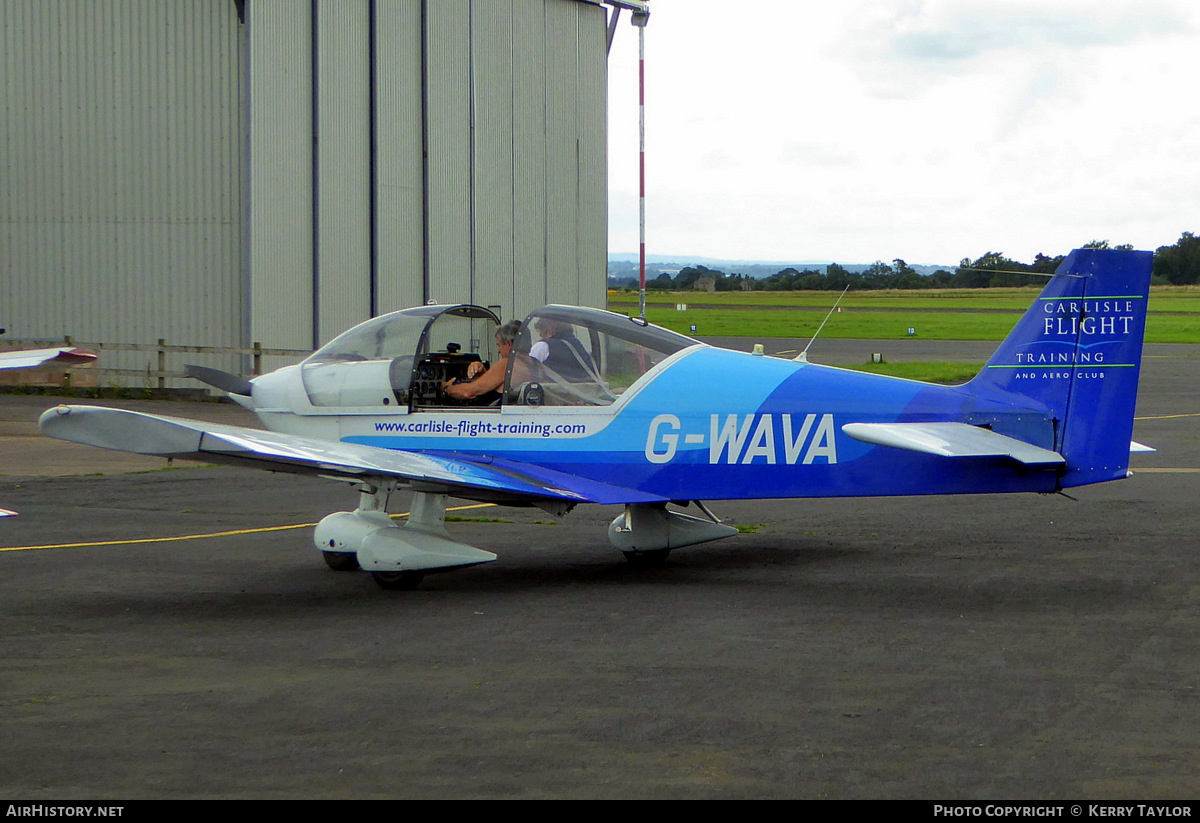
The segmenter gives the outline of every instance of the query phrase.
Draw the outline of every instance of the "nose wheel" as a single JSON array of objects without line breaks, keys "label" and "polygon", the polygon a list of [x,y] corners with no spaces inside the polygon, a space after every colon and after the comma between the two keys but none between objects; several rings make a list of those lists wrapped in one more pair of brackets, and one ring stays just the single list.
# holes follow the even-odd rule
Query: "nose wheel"
[{"label": "nose wheel", "polygon": [[660,550],[640,551],[625,551],[623,554],[627,562],[632,566],[636,568],[656,568],[664,565],[670,553],[670,549],[658,549]]},{"label": "nose wheel", "polygon": [[386,590],[411,590],[417,588],[424,578],[425,573],[417,571],[401,571],[397,572],[373,572],[372,577],[378,586]]},{"label": "nose wheel", "polygon": [[335,571],[357,571],[360,567],[356,553],[349,552],[323,551],[322,555],[325,562],[329,568]]}]

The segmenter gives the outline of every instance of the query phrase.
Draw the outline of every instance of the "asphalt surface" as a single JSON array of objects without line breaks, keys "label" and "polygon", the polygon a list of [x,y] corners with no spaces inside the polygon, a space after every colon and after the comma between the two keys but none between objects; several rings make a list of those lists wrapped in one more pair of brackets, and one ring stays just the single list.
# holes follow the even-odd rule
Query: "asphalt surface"
[{"label": "asphalt surface", "polygon": [[[66,543],[139,540],[306,524],[356,503],[351,488],[325,481],[228,468],[174,467],[38,438],[32,420],[55,399],[0,396],[0,505],[22,513],[1,521],[0,564],[0,796],[6,799],[257,798],[711,798],[1168,799],[1200,796],[1200,701],[1196,637],[1200,628],[1200,388],[1200,347],[1147,347],[1135,437],[1160,451],[1134,457],[1136,477],[1062,496],[979,496],[719,503],[716,512],[749,530],[736,538],[676,551],[663,569],[635,570],[606,542],[605,528],[618,509],[584,506],[559,521],[536,509],[478,508],[456,513],[511,522],[451,522],[452,535],[500,555],[492,564],[428,578],[416,592],[384,592],[364,574],[326,570],[303,528],[161,542],[62,547]],[[249,421],[237,408],[207,404],[147,404],[161,413]],[[932,359],[967,359],[960,344],[945,345]],[[406,512],[406,494],[390,508]]]}]

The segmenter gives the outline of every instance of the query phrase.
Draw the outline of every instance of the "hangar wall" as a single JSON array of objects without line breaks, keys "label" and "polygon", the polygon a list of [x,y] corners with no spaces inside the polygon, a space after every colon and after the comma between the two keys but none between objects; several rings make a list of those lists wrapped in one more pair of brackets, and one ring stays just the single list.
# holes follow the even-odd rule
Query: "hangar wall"
[{"label": "hangar wall", "polygon": [[252,2],[247,7],[251,173],[249,199],[251,337],[273,347],[312,348],[368,316],[434,300],[499,306],[504,318],[521,317],[546,301],[604,306],[606,231],[606,14],[602,6],[577,0],[285,0]]},{"label": "hangar wall", "polygon": [[243,339],[241,126],[240,95],[241,59],[235,5],[204,0],[58,0],[38,2],[2,1],[0,5],[0,320],[11,338],[59,339],[67,333],[88,341],[155,342],[159,337],[232,346]]},{"label": "hangar wall", "polygon": [[[311,349],[368,316],[431,300],[499,306],[505,319],[522,316],[545,301],[604,306],[606,231],[606,8],[591,0],[0,0],[0,169],[0,323],[12,338],[150,344],[161,338],[190,345]],[[138,368],[149,356],[106,350],[104,364]],[[239,357],[185,358],[234,371],[246,367]]]}]

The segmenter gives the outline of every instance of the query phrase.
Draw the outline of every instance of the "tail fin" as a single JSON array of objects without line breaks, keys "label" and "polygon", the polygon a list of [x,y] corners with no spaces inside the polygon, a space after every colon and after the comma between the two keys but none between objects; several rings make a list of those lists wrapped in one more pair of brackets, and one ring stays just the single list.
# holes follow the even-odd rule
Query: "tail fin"
[{"label": "tail fin", "polygon": [[982,397],[1003,402],[1007,399],[1041,403],[1055,422],[1054,449],[1066,458],[1066,467],[1058,487],[1065,488],[1120,478],[1127,474],[1153,255],[1149,252],[1105,250],[1076,250],[1068,256],[1044,290],[968,388]]}]

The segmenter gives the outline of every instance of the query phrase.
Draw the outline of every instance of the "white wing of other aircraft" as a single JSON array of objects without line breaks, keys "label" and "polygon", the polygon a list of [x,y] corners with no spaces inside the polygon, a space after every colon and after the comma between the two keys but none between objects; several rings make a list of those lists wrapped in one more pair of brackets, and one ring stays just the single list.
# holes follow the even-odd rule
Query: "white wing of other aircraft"
[{"label": "white wing of other aircraft", "polygon": [[[57,347],[40,349],[0,352],[0,370],[10,370],[29,369],[56,363],[64,363],[70,365],[81,365],[93,362],[98,358],[96,354],[72,347]],[[0,508],[0,518],[15,516],[17,512]]]},{"label": "white wing of other aircraft", "polygon": [[64,363],[70,365],[81,365],[93,362],[97,359],[97,354],[80,349],[71,347],[57,347],[40,349],[22,350],[7,352],[0,352],[0,370],[8,370],[29,369],[56,363]]}]

